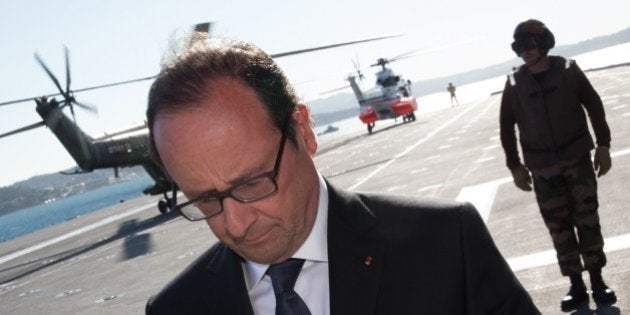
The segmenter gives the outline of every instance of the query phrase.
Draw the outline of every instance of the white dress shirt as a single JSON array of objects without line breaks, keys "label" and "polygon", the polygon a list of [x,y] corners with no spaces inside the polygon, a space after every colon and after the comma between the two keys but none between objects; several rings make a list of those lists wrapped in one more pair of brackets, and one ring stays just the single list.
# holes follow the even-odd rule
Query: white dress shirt
[{"label": "white dress shirt", "polygon": [[[313,315],[326,315],[330,314],[328,265],[327,236],[328,192],[323,178],[318,172],[319,184],[319,199],[315,222],[312,230],[304,243],[292,257],[306,260],[297,279],[294,289],[304,301]],[[242,265],[249,296],[255,315],[275,315],[275,296],[270,277],[265,273],[269,265],[258,264],[247,260]]]}]

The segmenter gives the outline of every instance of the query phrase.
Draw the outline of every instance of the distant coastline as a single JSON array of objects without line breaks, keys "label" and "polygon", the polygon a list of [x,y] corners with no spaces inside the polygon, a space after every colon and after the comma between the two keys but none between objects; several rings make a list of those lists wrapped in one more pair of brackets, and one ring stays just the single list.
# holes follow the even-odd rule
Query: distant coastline
[{"label": "distant coastline", "polygon": [[[508,73],[512,67],[520,65],[522,62],[519,58],[515,57],[506,61],[482,68],[426,80],[416,81],[412,83],[412,89],[417,97],[444,91],[444,86],[449,82],[457,82],[457,85],[463,85],[490,79]],[[327,124],[336,113],[341,116],[346,115],[352,110],[358,111],[358,106],[353,93],[349,91],[333,95],[328,97],[308,102],[316,119],[316,125]],[[575,44],[558,46],[551,51],[551,54],[572,57],[582,54],[630,42],[630,27],[610,35],[601,36],[579,42]],[[320,122],[317,121],[319,116]]]},{"label": "distant coastline", "polygon": [[31,207],[17,210],[0,216],[0,243],[58,223],[70,220],[88,213],[96,211],[112,205],[142,196],[142,188],[152,183],[151,177],[145,175],[138,178],[101,187],[84,193],[71,196],[52,202]]},{"label": "distant coastline", "polygon": [[[111,169],[97,170],[92,172],[73,175],[65,175],[58,173],[54,173],[36,176],[9,186],[0,188],[0,217],[18,210],[49,203],[53,203],[60,200],[77,195],[83,194],[101,188],[134,180],[148,176],[141,166],[127,168],[120,168],[118,177],[114,177],[114,173]],[[151,185],[151,180],[148,181],[145,186]]]}]

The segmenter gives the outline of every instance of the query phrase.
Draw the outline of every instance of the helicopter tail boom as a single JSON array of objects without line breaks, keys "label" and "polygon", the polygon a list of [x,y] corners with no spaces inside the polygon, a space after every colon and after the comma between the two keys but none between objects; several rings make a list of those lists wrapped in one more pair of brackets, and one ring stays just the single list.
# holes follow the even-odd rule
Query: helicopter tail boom
[{"label": "helicopter tail boom", "polygon": [[91,171],[94,169],[93,160],[93,152],[91,144],[92,138],[83,132],[71,119],[62,112],[58,102],[53,99],[49,101],[46,98],[36,99],[37,106],[36,110],[41,117],[46,126],[51,130],[77,163],[80,168],[84,171]]}]

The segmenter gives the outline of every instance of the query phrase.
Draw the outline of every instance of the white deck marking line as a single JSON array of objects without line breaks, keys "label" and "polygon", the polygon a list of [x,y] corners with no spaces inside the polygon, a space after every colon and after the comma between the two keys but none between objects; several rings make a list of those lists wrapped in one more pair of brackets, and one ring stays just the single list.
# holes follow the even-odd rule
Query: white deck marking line
[{"label": "white deck marking line", "polygon": [[[485,223],[489,216],[499,185],[513,181],[511,177],[505,177],[499,179],[472,186],[463,187],[456,198],[457,201],[467,201],[471,203],[476,207],[483,219]],[[611,152],[611,158],[614,158],[630,154],[630,149],[623,149],[615,152]]]},{"label": "white deck marking line", "polygon": [[612,158],[616,157],[630,154],[630,149],[624,149],[619,151],[611,152],[611,158]]},{"label": "white deck marking line", "polygon": [[110,223],[126,217],[146,210],[155,207],[155,203],[151,202],[150,204],[135,208],[116,215],[111,216],[68,233],[21,250],[11,253],[0,258],[0,265],[4,263],[30,253],[55,244],[73,237],[90,231]]},{"label": "white deck marking line", "polygon": [[[549,250],[541,252],[507,259],[507,261],[513,271],[518,271],[536,267],[540,267],[557,263],[556,254],[555,250]],[[608,238],[604,240],[605,245],[604,250],[607,253],[630,248],[630,233]]]},{"label": "white deck marking line", "polygon": [[[513,181],[511,177],[506,177],[472,186],[468,186],[461,189],[456,199],[459,201],[467,201],[473,204],[477,209],[485,222],[487,222],[499,185]],[[555,250],[548,250],[542,252],[520,256],[508,259],[508,263],[511,267],[513,271],[517,271],[530,268],[544,266],[557,263]],[[630,233],[605,239],[605,252],[611,252],[630,248]],[[630,154],[630,149],[624,149],[619,151],[611,152],[611,157],[617,157]]]},{"label": "white deck marking line", "polygon": [[457,201],[467,201],[473,204],[477,209],[484,221],[487,222],[499,185],[513,181],[511,177],[505,177],[496,180],[472,186],[468,186],[461,189],[460,192],[456,198]]},{"label": "white deck marking line", "polygon": [[467,109],[451,119],[438,128],[434,130],[426,136],[418,141],[414,144],[396,155],[390,160],[373,171],[365,177],[353,185],[347,189],[351,191],[357,187],[364,183],[396,161],[407,154],[421,144],[425,142],[446,127],[456,121],[462,116],[472,109],[478,104],[486,100],[484,99],[478,101],[467,108]]},{"label": "white deck marking line", "polygon": [[439,188],[443,186],[443,184],[434,184],[436,185],[431,185],[423,187],[417,190],[417,192],[422,192],[434,189]]}]

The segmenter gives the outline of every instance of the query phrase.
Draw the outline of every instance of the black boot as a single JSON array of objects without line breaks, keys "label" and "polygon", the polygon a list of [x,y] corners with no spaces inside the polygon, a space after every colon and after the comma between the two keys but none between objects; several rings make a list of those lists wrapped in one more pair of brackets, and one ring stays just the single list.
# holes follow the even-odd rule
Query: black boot
[{"label": "black boot", "polygon": [[589,271],[591,282],[592,295],[593,299],[597,305],[610,305],[616,303],[617,299],[615,292],[606,285],[603,280],[601,273],[601,269],[594,269]]},{"label": "black boot", "polygon": [[588,303],[588,299],[589,300],[585,285],[583,280],[581,274],[579,274],[570,276],[571,286],[569,292],[562,298],[561,303],[561,310],[564,312],[569,312],[577,309],[580,305],[584,303]]}]

